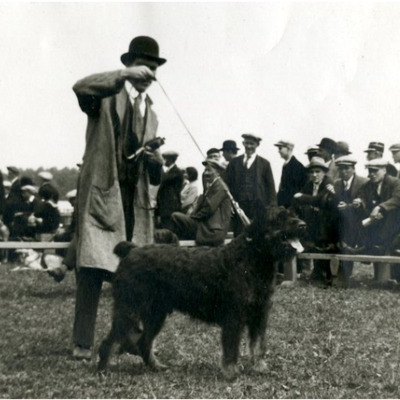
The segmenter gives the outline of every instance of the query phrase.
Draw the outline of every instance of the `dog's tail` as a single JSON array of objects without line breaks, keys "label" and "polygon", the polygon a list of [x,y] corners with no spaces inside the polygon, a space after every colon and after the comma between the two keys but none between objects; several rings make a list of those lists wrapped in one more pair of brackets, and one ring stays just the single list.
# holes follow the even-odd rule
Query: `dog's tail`
[{"label": "dog's tail", "polygon": [[115,246],[114,250],[114,254],[121,258],[124,258],[129,254],[130,250],[136,247],[132,242],[124,241],[122,241]]}]

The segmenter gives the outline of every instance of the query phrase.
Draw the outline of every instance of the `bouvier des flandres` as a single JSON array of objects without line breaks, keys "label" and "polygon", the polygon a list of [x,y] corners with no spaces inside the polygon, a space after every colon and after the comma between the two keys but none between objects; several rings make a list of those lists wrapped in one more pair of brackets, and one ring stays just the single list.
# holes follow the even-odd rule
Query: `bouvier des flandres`
[{"label": "bouvier des flandres", "polygon": [[156,369],[165,367],[157,361],[152,351],[153,340],[160,331],[168,314],[177,310],[206,322],[219,325],[222,329],[222,345],[223,349],[222,370],[227,379],[236,376],[240,340],[243,329],[248,326],[250,354],[252,365],[263,365],[262,358],[266,350],[265,333],[274,285],[277,262],[287,260],[293,257],[301,246],[298,240],[300,233],[305,227],[304,223],[284,209],[272,206],[262,213],[242,234],[227,245],[214,248],[210,247],[200,247],[186,248],[168,245],[152,245],[139,248],[131,248],[125,241],[116,246],[115,251],[122,259],[113,281],[114,311],[112,327],[108,337],[101,343],[100,352],[99,371],[105,368],[115,343],[141,356],[146,364]]}]

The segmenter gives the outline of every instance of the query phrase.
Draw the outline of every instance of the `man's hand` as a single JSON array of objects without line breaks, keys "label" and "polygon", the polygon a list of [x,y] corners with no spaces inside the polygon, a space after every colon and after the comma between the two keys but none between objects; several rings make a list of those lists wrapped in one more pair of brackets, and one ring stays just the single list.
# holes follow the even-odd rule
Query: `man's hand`
[{"label": "man's hand", "polygon": [[300,192],[297,193],[293,195],[295,196],[292,197],[297,198],[303,197],[301,196],[304,195]]},{"label": "man's hand", "polygon": [[342,211],[343,210],[347,209],[348,205],[348,204],[342,201],[337,205],[338,210]]},{"label": "man's hand", "polygon": [[372,211],[370,214],[370,218],[372,219],[379,220],[383,218],[383,216],[380,211],[382,209],[378,206],[376,206]]},{"label": "man's hand", "polygon": [[332,193],[335,194],[334,186],[331,184],[327,184],[326,187],[327,190]]},{"label": "man's hand", "polygon": [[147,66],[141,65],[137,66],[133,66],[129,67],[121,71],[121,75],[124,79],[132,82],[137,81],[148,81],[155,80],[155,76],[154,72],[150,70]]},{"label": "man's hand", "polygon": [[357,199],[354,199],[352,203],[353,207],[358,208],[362,205],[362,200],[359,198],[355,198]]},{"label": "man's hand", "polygon": [[147,147],[145,147],[144,153],[147,160],[149,161],[163,165],[164,163],[164,161],[162,157],[160,152],[157,150],[152,150],[151,148]]}]

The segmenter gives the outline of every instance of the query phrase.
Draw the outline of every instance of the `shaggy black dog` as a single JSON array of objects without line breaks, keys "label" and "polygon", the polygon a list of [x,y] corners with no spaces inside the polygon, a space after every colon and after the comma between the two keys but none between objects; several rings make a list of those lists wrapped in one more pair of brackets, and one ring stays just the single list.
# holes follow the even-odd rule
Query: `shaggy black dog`
[{"label": "shaggy black dog", "polygon": [[266,351],[265,336],[267,320],[273,293],[277,262],[291,259],[297,253],[299,233],[305,228],[305,223],[281,208],[274,207],[268,209],[248,227],[246,231],[227,245],[218,247],[200,247],[186,248],[167,245],[154,245],[130,249],[125,241],[117,245],[115,251],[122,259],[113,281],[114,313],[111,331],[100,347],[99,370],[105,369],[114,345],[130,343],[131,350],[141,356],[146,364],[156,369],[165,367],[157,361],[152,351],[153,340],[161,330],[167,315],[177,310],[206,322],[218,324],[222,329],[222,345],[223,349],[222,370],[227,379],[236,376],[241,335],[244,328],[248,326],[250,354],[253,366],[262,363],[262,357]]}]

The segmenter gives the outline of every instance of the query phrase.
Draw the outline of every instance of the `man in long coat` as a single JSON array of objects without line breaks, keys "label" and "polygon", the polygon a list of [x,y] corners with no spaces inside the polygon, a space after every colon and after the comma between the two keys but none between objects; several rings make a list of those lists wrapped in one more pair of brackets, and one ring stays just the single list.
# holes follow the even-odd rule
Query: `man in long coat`
[{"label": "man in long coat", "polygon": [[[225,178],[232,195],[249,219],[255,218],[254,213],[257,205],[266,207],[277,204],[277,199],[273,175],[269,161],[256,154],[257,147],[260,145],[261,138],[252,134],[243,134],[243,145],[245,149],[245,154],[237,157],[230,161],[226,171]],[[234,230],[235,236],[241,232],[243,228],[238,218],[234,218]]]},{"label": "man in long coat", "polygon": [[167,61],[159,56],[158,43],[152,38],[141,36],[133,39],[130,44],[129,51],[121,56],[121,61],[127,68],[110,72],[94,74],[78,81],[73,88],[77,96],[81,109],[89,116],[86,134],[86,147],[78,184],[77,207],[77,256],[76,265],[78,269],[77,289],[73,341],[75,346],[73,354],[75,358],[90,358],[94,337],[94,330],[98,303],[103,280],[116,270],[119,261],[113,253],[114,246],[122,240],[133,240],[138,246],[152,242],[154,222],[149,194],[149,184],[159,184],[161,174],[162,160],[158,152],[146,144],[156,137],[158,121],[156,115],[152,109],[152,101],[145,92],[155,78],[156,68]]}]

